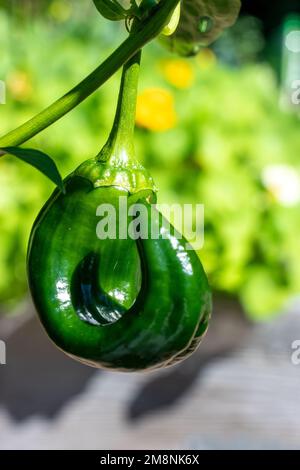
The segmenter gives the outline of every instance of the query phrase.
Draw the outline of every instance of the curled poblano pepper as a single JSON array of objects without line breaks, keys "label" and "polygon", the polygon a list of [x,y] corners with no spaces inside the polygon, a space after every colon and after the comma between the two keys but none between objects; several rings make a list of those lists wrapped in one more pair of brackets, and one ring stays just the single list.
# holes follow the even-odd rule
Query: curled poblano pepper
[{"label": "curled poblano pepper", "polygon": [[[37,217],[30,238],[27,263],[30,288],[41,321],[50,337],[59,348],[75,359],[92,366],[131,371],[157,368],[176,363],[188,355],[196,348],[207,328],[211,310],[211,295],[206,276],[198,257],[194,251],[187,248],[186,240],[178,235],[153,205],[156,199],[156,189],[150,175],[134,158],[133,140],[137,87],[139,68],[139,56],[135,56],[124,67],[115,121],[107,143],[97,157],[86,161],[65,179],[66,195],[57,188]],[[112,237],[98,237],[99,223],[105,225],[104,210],[115,209],[107,220],[115,219],[112,225],[115,229]],[[138,225],[134,213],[138,207],[141,214]],[[125,236],[131,224],[134,237]],[[153,227],[157,236],[152,238]]]},{"label": "curled poblano pepper", "polygon": [[241,4],[240,0],[181,0],[181,13],[178,27],[172,35],[166,38],[162,36],[161,41],[172,51],[183,56],[192,56],[197,54],[202,46],[207,46],[217,39],[223,30],[233,25],[238,17]]}]

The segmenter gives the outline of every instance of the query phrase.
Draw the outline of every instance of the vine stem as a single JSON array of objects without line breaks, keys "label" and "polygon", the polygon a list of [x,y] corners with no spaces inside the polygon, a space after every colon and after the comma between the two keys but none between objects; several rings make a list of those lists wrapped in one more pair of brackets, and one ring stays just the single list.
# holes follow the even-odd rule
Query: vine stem
[{"label": "vine stem", "polygon": [[158,35],[168,20],[170,15],[180,0],[162,0],[151,16],[138,25],[137,29],[97,68],[81,82],[67,93],[41,112],[19,127],[0,138],[0,147],[18,146],[24,143],[54,123],[77,106],[104,84],[111,76],[144,46]]},{"label": "vine stem", "polygon": [[137,95],[141,56],[141,51],[139,51],[126,63],[124,64],[121,81],[117,107],[114,122],[106,144],[99,154],[97,159],[101,162],[106,162],[110,161],[110,164],[119,166],[126,163],[134,157],[134,135],[136,111]]}]

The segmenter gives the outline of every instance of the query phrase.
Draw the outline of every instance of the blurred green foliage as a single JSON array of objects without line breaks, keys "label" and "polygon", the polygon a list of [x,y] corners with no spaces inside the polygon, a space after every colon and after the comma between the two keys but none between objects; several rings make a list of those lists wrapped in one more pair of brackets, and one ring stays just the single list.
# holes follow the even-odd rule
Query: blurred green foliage
[{"label": "blurred green foliage", "polygon": [[[160,189],[159,202],[204,203],[206,212],[205,245],[200,254],[215,292],[236,296],[252,318],[260,320],[271,318],[289,297],[300,292],[300,214],[295,185],[300,169],[299,119],[279,109],[279,91],[272,71],[267,64],[245,64],[239,68],[230,68],[216,61],[212,52],[205,51],[189,62],[190,79],[186,86],[172,85],[165,72],[164,65],[171,57],[156,43],[147,47],[144,53],[140,89],[159,88],[166,90],[174,97],[177,124],[166,132],[152,132],[146,129],[137,129],[136,149],[139,159],[149,167]],[[37,112],[76,83],[90,71],[118,44],[125,33],[120,25],[112,25],[99,17],[87,3],[53,0],[42,16],[20,21],[19,15],[10,16],[0,9],[0,46],[1,52],[0,77],[7,84],[7,104],[1,107],[1,134],[12,129]],[[0,162],[0,302],[6,308],[13,305],[26,294],[25,258],[30,228],[40,208],[53,189],[51,183],[34,169],[10,157],[3,157]],[[83,160],[95,155],[104,143],[112,122],[117,96],[119,75],[112,79],[98,92],[65,118],[31,141],[30,146],[43,150],[55,159],[63,175],[67,175]],[[287,197],[281,194],[289,190],[289,179],[266,184],[264,175],[273,167],[284,164],[293,177],[294,193]]]}]

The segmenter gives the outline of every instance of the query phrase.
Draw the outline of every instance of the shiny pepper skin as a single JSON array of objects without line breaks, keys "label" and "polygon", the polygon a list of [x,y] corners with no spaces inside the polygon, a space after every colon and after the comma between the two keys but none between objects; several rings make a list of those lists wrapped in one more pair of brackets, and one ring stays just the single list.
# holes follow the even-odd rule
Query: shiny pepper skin
[{"label": "shiny pepper skin", "polygon": [[[160,235],[158,239],[99,240],[96,236],[96,208],[103,203],[109,203],[118,208],[120,196],[126,197],[129,205],[139,202],[147,207],[147,217],[151,217],[150,202],[155,200],[151,177],[140,168],[110,168],[92,158],[66,179],[66,195],[56,189],[38,216],[31,233],[28,254],[28,277],[33,299],[42,322],[49,336],[59,348],[74,358],[91,366],[130,371],[159,368],[176,363],[191,353],[198,345],[207,328],[211,310],[211,295],[206,276],[195,251],[186,249],[186,240],[178,239],[171,232],[166,235],[162,215],[157,213],[156,222],[160,228]],[[110,184],[121,180],[121,186],[102,186],[104,176],[109,179],[110,172]],[[142,181],[143,190],[135,190],[131,183]]]},{"label": "shiny pepper skin", "polygon": [[[183,359],[197,347],[207,328],[211,310],[211,295],[206,276],[199,259],[196,254],[165,220],[153,206],[156,201],[156,188],[150,175],[134,157],[134,129],[140,57],[140,52],[124,65],[115,119],[108,140],[97,157],[86,161],[65,180],[65,195],[57,188],[40,213],[33,227],[30,238],[27,263],[29,284],[34,302],[40,318],[49,336],[59,348],[72,357],[91,366],[130,371],[153,369],[173,364]],[[105,205],[113,209],[114,215],[110,215],[116,230],[111,236],[98,237],[98,208]],[[143,210],[138,224],[145,233],[139,235],[137,226],[133,231],[134,237],[130,236],[127,229],[135,222],[134,212],[128,212],[139,204]],[[125,200],[129,208],[125,212],[120,202]],[[152,236],[152,223],[156,235]]]}]

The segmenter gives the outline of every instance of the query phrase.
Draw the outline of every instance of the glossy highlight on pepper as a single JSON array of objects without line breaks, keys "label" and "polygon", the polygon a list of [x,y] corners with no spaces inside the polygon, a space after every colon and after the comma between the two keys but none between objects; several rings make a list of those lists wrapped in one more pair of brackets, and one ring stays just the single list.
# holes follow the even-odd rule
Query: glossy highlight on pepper
[{"label": "glossy highlight on pepper", "polygon": [[[29,280],[33,297],[42,322],[52,340],[63,350],[72,356],[91,365],[130,371],[161,367],[177,361],[196,347],[199,333],[206,330],[210,313],[210,294],[205,274],[196,253],[185,248],[185,239],[179,240],[174,235],[165,233],[162,215],[158,213],[156,222],[161,227],[159,240],[98,240],[95,235],[95,207],[101,201],[117,204],[119,195],[127,192],[113,188],[92,188],[89,181],[75,176],[66,183],[67,195],[63,196],[58,190],[42,212],[33,230],[28,258]],[[150,218],[150,205],[146,199],[141,199],[147,207]]]},{"label": "glossy highlight on pepper", "polygon": [[[133,138],[139,63],[140,58],[138,54],[124,67],[115,121],[107,143],[97,157],[86,161],[65,180],[66,195],[56,189],[41,211],[33,227],[29,244],[27,265],[29,283],[33,299],[42,323],[49,336],[60,349],[75,359],[92,366],[128,371],[139,371],[167,366],[182,360],[195,350],[207,328],[211,310],[211,295],[207,279],[197,254],[187,246],[187,241],[172,228],[152,205],[156,200],[156,188],[150,175],[134,158]],[[155,224],[160,237],[153,239],[150,232],[147,237],[107,239],[99,240],[96,235],[97,207],[101,204],[112,204],[118,214],[120,197],[127,198],[128,208],[141,203],[145,209],[141,225],[149,227]],[[118,229],[124,218],[116,219]],[[130,224],[131,218],[128,214],[126,224]]]}]

